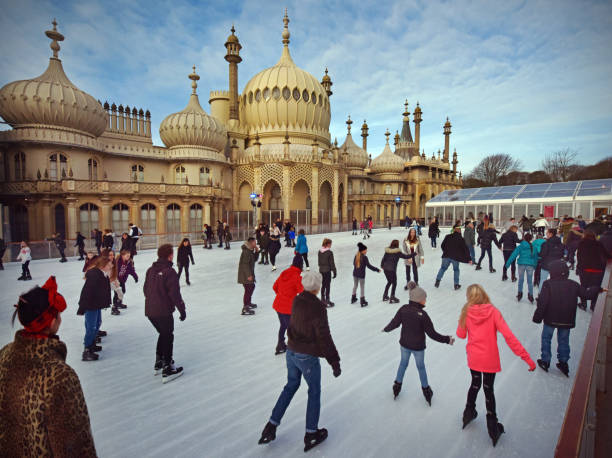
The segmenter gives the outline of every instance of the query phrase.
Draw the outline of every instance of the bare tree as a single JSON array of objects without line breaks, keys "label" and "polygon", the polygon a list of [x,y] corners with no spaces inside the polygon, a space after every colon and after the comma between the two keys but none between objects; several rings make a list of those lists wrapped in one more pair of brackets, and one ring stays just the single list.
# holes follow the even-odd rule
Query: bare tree
[{"label": "bare tree", "polygon": [[480,180],[486,183],[490,186],[500,185],[500,179],[509,173],[519,170],[522,166],[520,160],[514,158],[510,155],[505,153],[499,153],[497,154],[489,155],[482,159],[478,165],[473,169],[469,175],[469,177]]},{"label": "bare tree", "polygon": [[568,148],[547,154],[542,162],[542,169],[550,176],[553,181],[568,181],[570,177],[576,170],[578,165],[576,161],[577,152]]}]

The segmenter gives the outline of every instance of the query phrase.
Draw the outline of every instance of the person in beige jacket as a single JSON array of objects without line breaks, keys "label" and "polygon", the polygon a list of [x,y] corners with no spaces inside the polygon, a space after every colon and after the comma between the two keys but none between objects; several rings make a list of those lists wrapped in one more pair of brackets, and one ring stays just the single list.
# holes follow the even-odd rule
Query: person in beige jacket
[{"label": "person in beige jacket", "polygon": [[411,280],[411,268],[412,270],[415,284],[418,284],[418,267],[424,263],[424,252],[415,228],[411,228],[408,233],[402,244],[402,251],[407,255],[416,254],[414,258],[405,259],[406,277],[406,285],[403,290],[408,290],[408,284]]}]

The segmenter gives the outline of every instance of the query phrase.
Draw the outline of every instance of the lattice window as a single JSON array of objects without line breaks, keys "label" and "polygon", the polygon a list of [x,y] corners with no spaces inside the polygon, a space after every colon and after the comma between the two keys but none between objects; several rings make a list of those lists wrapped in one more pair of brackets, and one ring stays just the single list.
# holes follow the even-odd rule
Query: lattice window
[{"label": "lattice window", "polygon": [[290,173],[290,185],[292,190],[296,182],[301,179],[307,183],[310,188],[312,188],[312,167],[308,164],[297,164],[291,168]]}]

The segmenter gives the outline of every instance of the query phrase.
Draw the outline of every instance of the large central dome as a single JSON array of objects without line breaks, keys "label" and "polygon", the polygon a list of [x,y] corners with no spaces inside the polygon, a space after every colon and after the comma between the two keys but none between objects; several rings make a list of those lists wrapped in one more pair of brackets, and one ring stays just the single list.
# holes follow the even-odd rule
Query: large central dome
[{"label": "large central dome", "polygon": [[288,47],[289,41],[288,18],[285,13],[283,36],[283,52],[277,64],[258,73],[246,84],[241,99],[241,117],[246,126],[249,135],[258,134],[263,144],[277,141],[282,142],[286,133],[292,137],[292,141],[309,144],[314,140],[329,144],[330,103],[326,90],[313,75],[297,66],[292,59]]}]

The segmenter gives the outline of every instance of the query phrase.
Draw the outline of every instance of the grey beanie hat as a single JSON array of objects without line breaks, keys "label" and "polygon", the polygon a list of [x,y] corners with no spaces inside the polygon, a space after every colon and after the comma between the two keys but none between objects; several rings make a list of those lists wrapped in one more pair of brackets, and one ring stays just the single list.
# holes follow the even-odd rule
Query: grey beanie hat
[{"label": "grey beanie hat", "polygon": [[409,297],[410,301],[412,301],[420,303],[424,303],[427,297],[427,293],[413,281],[408,283],[409,293]]},{"label": "grey beanie hat", "polygon": [[320,273],[312,271],[306,271],[301,274],[302,280],[302,284],[305,291],[315,291],[320,290],[322,283],[322,276]]}]

